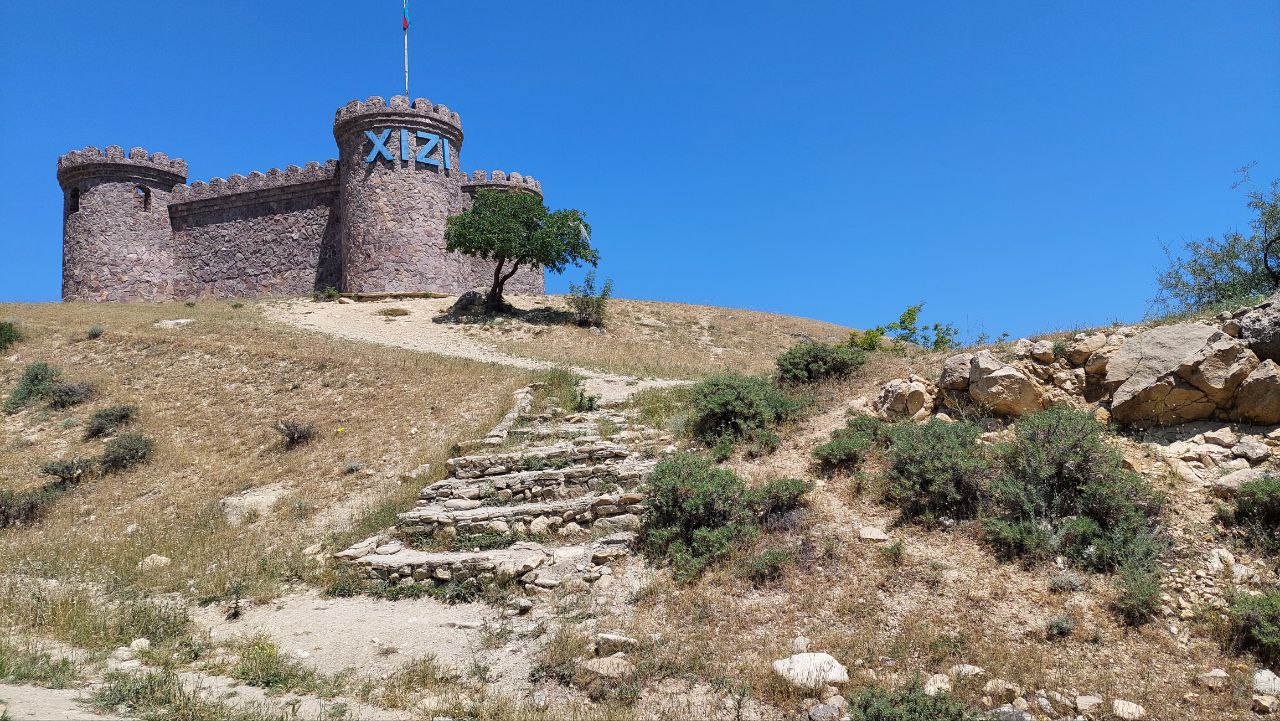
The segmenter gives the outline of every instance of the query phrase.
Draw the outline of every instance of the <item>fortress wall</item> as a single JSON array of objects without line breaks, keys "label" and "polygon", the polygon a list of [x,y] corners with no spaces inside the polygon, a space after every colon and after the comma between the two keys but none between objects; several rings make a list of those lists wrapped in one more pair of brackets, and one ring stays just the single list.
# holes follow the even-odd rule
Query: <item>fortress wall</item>
[{"label": "fortress wall", "polygon": [[174,264],[177,271],[176,294],[180,297],[237,297],[307,295],[316,290],[339,285],[341,275],[339,246],[340,232],[336,208],[337,187],[333,177],[335,164],[311,164],[306,169],[297,168],[194,184],[176,189],[170,211],[174,234]]}]

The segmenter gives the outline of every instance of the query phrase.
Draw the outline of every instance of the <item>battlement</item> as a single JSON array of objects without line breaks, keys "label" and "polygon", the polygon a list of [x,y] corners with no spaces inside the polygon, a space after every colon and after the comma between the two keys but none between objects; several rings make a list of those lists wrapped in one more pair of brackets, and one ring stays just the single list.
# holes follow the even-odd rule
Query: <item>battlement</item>
[{"label": "battlement", "polygon": [[254,171],[245,176],[234,174],[225,179],[215,178],[205,182],[199,181],[185,185],[179,185],[173,189],[172,202],[176,204],[185,202],[224,197],[243,193],[334,180],[337,172],[337,160],[330,160],[322,164],[312,161],[301,167],[292,164],[284,169],[273,168],[265,173]]},{"label": "battlement", "polygon": [[188,169],[186,161],[180,158],[170,158],[163,152],[148,153],[146,149],[138,147],[132,148],[126,155],[122,147],[113,145],[103,149],[90,146],[83,149],[69,152],[59,157],[57,167],[57,174],[60,184],[65,187],[72,181],[81,177],[119,172],[119,168],[124,167],[143,175],[180,184],[186,180]]},{"label": "battlement", "polygon": [[380,96],[372,96],[363,101],[353,100],[336,111],[334,121],[335,136],[340,133],[340,128],[345,128],[368,118],[374,118],[383,123],[387,118],[425,120],[434,125],[451,129],[459,139],[462,134],[462,126],[460,116],[444,105],[436,105],[424,98],[418,98],[411,101],[405,96],[394,96],[387,100]]},{"label": "battlement", "polygon": [[539,181],[530,176],[525,176],[517,172],[508,173],[499,170],[493,171],[476,170],[470,173],[462,181],[463,188],[470,193],[483,189],[518,190],[531,193],[542,197],[541,185]]}]

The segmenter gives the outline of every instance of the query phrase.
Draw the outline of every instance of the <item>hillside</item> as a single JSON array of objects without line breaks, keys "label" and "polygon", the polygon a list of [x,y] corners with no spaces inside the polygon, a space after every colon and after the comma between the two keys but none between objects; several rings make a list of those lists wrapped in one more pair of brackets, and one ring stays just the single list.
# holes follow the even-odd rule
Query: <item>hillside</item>
[{"label": "hillside", "polygon": [[[723,371],[770,376],[777,356],[801,341],[842,342],[850,330],[821,322],[739,310],[615,299],[605,330],[567,324],[563,298],[522,297],[518,316],[470,323],[446,316],[453,299],[128,305],[0,305],[24,335],[0,360],[0,396],[13,393],[29,363],[46,361],[67,381],[92,383],[90,399],[62,409],[40,399],[1,417],[0,488],[20,492],[47,483],[46,462],[101,455],[112,437],[84,440],[90,412],[118,404],[136,405],[136,420],[121,429],[155,439],[150,459],[120,472],[79,476],[40,513],[0,532],[0,551],[8,561],[0,610],[10,638],[0,644],[0,669],[10,669],[0,700],[108,678],[95,703],[113,713],[162,718],[180,708],[195,718],[280,719],[295,701],[304,718],[841,718],[867,694],[945,682],[957,706],[1019,719],[1100,718],[1132,718],[1230,720],[1254,714],[1257,660],[1232,645],[1218,612],[1232,587],[1256,593],[1275,584],[1275,560],[1220,520],[1212,488],[1220,471],[1266,472],[1276,425],[1217,419],[1213,412],[1169,423],[1153,400],[1127,406],[1126,388],[1088,370],[1092,357],[1121,358],[1152,330],[1138,326],[966,350],[963,387],[945,379],[956,355],[897,344],[872,352],[849,376],[779,387],[796,407],[722,453],[690,426],[690,383]],[[1153,413],[1160,424],[1106,435],[1127,468],[1165,499],[1151,522],[1167,545],[1158,554],[1163,610],[1135,625],[1116,612],[1118,573],[1088,569],[1066,549],[1042,558],[1006,559],[989,544],[979,519],[950,512],[921,523],[884,498],[894,471],[894,445],[863,447],[857,465],[823,465],[812,454],[853,416],[900,428],[973,419],[984,449],[1014,438],[1021,418],[1051,404],[1094,414]],[[678,552],[661,561],[653,550],[651,473],[684,450],[716,453],[745,486],[725,507],[768,489],[777,494],[705,568],[685,574]],[[773,662],[807,650],[831,655],[849,674],[805,689],[786,681]],[[1255,357],[1248,371],[1230,365],[1231,394],[1213,396],[1232,414],[1238,385],[1261,365]],[[315,437],[288,448],[279,421],[313,426]],[[153,673],[145,691],[115,674]],[[791,498],[782,479],[807,481],[807,493]],[[1033,409],[990,410],[1034,395]],[[198,686],[233,690],[230,696],[180,692]],[[1233,343],[1193,329],[1208,348]],[[1197,680],[1212,669],[1223,669],[1222,682]],[[1204,322],[1216,332],[1235,317]],[[969,401],[990,392],[984,411]]]}]

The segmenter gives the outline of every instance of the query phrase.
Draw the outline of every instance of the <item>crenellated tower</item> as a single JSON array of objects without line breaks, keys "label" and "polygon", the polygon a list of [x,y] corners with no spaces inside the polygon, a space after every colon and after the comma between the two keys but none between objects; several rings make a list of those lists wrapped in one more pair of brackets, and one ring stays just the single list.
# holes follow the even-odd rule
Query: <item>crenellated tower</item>
[{"label": "crenellated tower", "polygon": [[56,176],[64,193],[63,299],[71,301],[121,301],[173,298],[174,290],[172,234],[168,210],[172,189],[186,181],[187,162],[133,147],[126,155],[120,146],[110,146],[103,150],[91,147],[61,155]]}]

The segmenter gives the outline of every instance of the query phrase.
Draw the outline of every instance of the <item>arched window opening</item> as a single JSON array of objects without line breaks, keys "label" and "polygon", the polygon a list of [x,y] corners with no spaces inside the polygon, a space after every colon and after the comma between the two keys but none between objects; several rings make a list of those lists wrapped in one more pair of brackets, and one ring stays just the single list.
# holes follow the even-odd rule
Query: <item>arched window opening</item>
[{"label": "arched window opening", "polygon": [[148,212],[151,208],[151,190],[145,186],[140,184],[135,186],[135,194],[137,195],[141,209]]},{"label": "arched window opening", "polygon": [[79,188],[73,188],[69,194],[68,205],[68,214],[79,212],[80,206],[80,192]]}]

